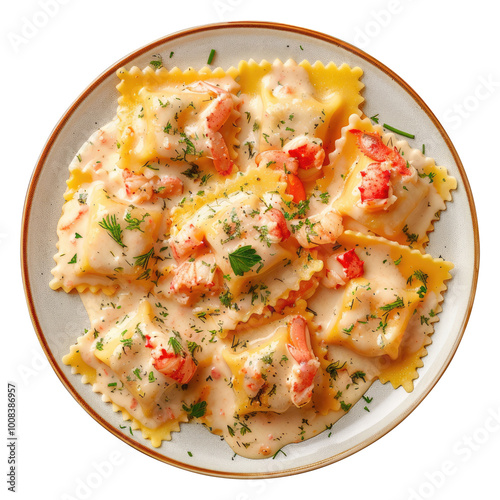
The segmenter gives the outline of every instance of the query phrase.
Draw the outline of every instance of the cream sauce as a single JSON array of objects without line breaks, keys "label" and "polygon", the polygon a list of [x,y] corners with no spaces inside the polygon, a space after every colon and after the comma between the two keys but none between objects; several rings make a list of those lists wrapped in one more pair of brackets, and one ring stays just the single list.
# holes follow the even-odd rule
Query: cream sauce
[{"label": "cream sauce", "polygon": [[[355,246],[356,256],[363,261],[364,292],[355,295],[358,304],[345,307],[350,279],[345,277],[337,285],[325,278],[329,268],[339,276],[344,272],[338,258],[350,249],[332,241],[309,252],[296,243],[294,223],[312,227],[340,193],[340,188],[322,193],[312,189],[305,211],[273,187],[260,199],[250,187],[203,205],[186,221],[205,235],[200,246],[189,240],[175,244],[194,245],[187,257],[194,259],[206,257],[214,279],[222,280],[223,287],[183,301],[173,291],[173,281],[181,263],[171,246],[182,227],[172,227],[172,210],[181,210],[187,199],[200,198],[223,181],[210,165],[171,160],[179,141],[166,143],[163,129],[175,118],[175,105],[185,109],[190,98],[201,109],[204,94],[184,92],[178,104],[174,94],[158,93],[149,98],[156,143],[163,153],[128,178],[119,166],[121,142],[117,119],[93,134],[70,165],[69,197],[58,225],[59,244],[51,287],[67,290],[81,286],[81,297],[90,319],[90,330],[77,341],[83,361],[97,372],[93,390],[102,394],[103,400],[123,407],[146,428],[157,428],[170,420],[202,422],[211,432],[222,436],[236,453],[253,459],[272,456],[288,443],[303,441],[322,432],[347,413],[391,361],[380,343],[380,327],[386,334],[399,320],[400,310],[394,316],[384,315],[374,303],[386,306],[405,294],[409,284],[384,245]],[[238,165],[242,171],[253,169],[256,149],[279,148],[282,142],[301,134],[314,134],[313,87],[304,69],[292,63],[276,63],[261,83],[270,96],[272,112],[294,122],[296,132],[270,131],[267,145],[259,142],[269,109],[260,98],[240,95],[240,145]],[[300,409],[291,402],[292,372],[302,366],[295,356],[290,326],[299,309],[308,319],[312,355],[322,366],[312,377],[312,399]],[[403,330],[387,336],[397,357],[414,353],[428,343],[440,298],[429,291]],[[412,225],[425,233],[433,214],[445,206],[434,190],[428,197],[425,189],[418,193],[423,205],[411,217]],[[259,259],[239,275],[229,257],[246,247],[252,247]],[[148,116],[135,117],[135,154],[143,150]],[[156,188],[165,177],[180,179],[183,188],[165,196]],[[188,132],[203,142],[205,121],[201,126],[192,112],[185,125]],[[286,228],[265,216],[270,208],[280,213]],[[300,297],[307,300],[307,310],[294,306]],[[194,275],[186,277],[193,288],[199,286]],[[138,202],[134,184],[146,198]],[[319,396],[329,395],[331,401],[318,401]],[[233,91],[238,86],[225,82],[226,88]],[[354,220],[349,227],[364,228]],[[401,188],[395,196],[408,196]],[[302,346],[302,357],[311,353]],[[194,148],[206,149],[199,141]],[[87,290],[95,285],[103,291]]]}]

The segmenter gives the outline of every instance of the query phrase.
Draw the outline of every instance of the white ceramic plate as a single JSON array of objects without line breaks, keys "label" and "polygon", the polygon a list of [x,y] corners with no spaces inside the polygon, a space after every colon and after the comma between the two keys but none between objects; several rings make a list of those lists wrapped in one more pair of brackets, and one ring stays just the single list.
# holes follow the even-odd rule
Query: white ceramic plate
[{"label": "white ceramic plate", "polygon": [[[450,140],[433,114],[409,86],[383,65],[358,49],[326,35],[299,28],[271,23],[244,22],[204,26],[171,35],[135,52],[116,63],[91,84],[67,111],[49,138],[34,172],[28,192],[23,220],[22,261],[26,294],[34,325],[43,348],[59,378],[85,410],[115,435],[144,453],[171,464],[200,473],[230,477],[264,477],[285,475],[302,472],[332,463],[358,451],[382,436],[403,420],[424,398],[436,383],[453,357],[464,331],[471,309],[476,287],[479,256],[479,244],[474,204],[464,169]],[[88,319],[78,295],[51,291],[48,285],[56,246],[56,227],[61,211],[70,161],[92,132],[112,119],[117,111],[116,70],[122,66],[147,66],[154,54],[162,54],[165,67],[200,68],[205,65],[211,49],[217,50],[214,64],[226,69],[244,59],[288,59],[343,63],[362,67],[365,99],[364,113],[369,117],[379,112],[384,122],[415,134],[414,147],[426,146],[426,152],[458,179],[458,187],[430,238],[428,252],[454,262],[456,266],[445,297],[445,303],[430,346],[412,393],[375,382],[367,394],[373,398],[369,414],[358,404],[334,426],[331,437],[324,433],[303,443],[288,445],[276,459],[249,460],[235,455],[228,445],[199,425],[184,424],[180,433],[174,433],[172,440],[155,449],[137,432],[132,437],[127,428],[121,430],[121,414],[117,413],[75,375],[60,360],[88,324]],[[454,235],[460,233],[461,245],[453,245]]]}]

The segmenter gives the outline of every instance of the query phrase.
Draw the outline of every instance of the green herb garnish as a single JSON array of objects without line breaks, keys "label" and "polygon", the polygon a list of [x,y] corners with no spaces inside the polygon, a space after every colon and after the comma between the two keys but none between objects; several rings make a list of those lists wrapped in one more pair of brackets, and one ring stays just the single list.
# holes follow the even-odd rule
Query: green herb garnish
[{"label": "green herb garnish", "polygon": [[201,174],[200,169],[198,165],[194,163],[192,163],[189,169],[188,169],[180,173],[191,179],[197,179],[199,178]]},{"label": "green herb garnish", "polygon": [[330,376],[333,380],[336,380],[338,375],[338,370],[339,370],[343,369],[346,364],[346,362],[344,362],[341,366],[340,361],[336,361],[331,363],[327,366],[326,371]]},{"label": "green herb garnish", "polygon": [[352,375],[351,376],[352,382],[355,384],[357,384],[357,379],[361,379],[364,382],[366,382],[365,378],[366,374],[366,373],[361,371],[357,371]]},{"label": "green herb garnish", "polygon": [[187,414],[188,418],[198,418],[203,417],[206,411],[207,403],[206,401],[200,401],[200,402],[193,404],[192,403],[189,407],[185,404],[183,404],[182,408]]},{"label": "green herb garnish", "polygon": [[340,404],[343,411],[348,412],[352,405],[351,403],[347,404],[343,401],[341,401]]},{"label": "green herb garnish", "polygon": [[149,212],[143,215],[142,219],[135,218],[132,218],[130,212],[127,212],[124,218],[128,225],[124,228],[130,230],[137,230],[141,232],[145,232],[140,228],[140,224],[144,222],[146,217],[150,216]]},{"label": "green herb garnish", "polygon": [[262,258],[258,255],[255,249],[250,245],[246,245],[228,254],[230,264],[233,271],[235,275],[239,276],[243,276],[243,274],[251,269],[255,265],[261,262]]},{"label": "green herb garnish", "polygon": [[186,148],[181,150],[184,153],[178,153],[177,157],[173,158],[172,157],[172,161],[188,161],[186,157],[191,156],[199,157],[203,155],[203,151],[196,151],[196,147],[190,138],[183,132],[180,133],[181,138],[178,142],[181,144],[186,144]]},{"label": "green herb garnish", "polygon": [[348,328],[344,328],[342,329],[343,333],[348,334],[350,334],[352,331],[354,327],[354,324],[351,324]]},{"label": "green herb garnish", "polygon": [[175,337],[170,337],[168,341],[168,343],[172,348],[174,352],[175,356],[176,355],[180,354],[183,350],[182,346],[179,340]]},{"label": "green herb garnish", "polygon": [[134,257],[133,257],[135,261],[135,265],[143,268],[147,268],[151,257],[153,254],[154,249],[152,248],[151,247],[150,251],[145,254]]},{"label": "green herb garnish", "polygon": [[[277,450],[275,454],[272,457],[272,459],[275,459],[279,453],[281,453],[286,456],[287,456],[285,452],[281,449]],[[303,50],[302,47],[301,49]]]},{"label": "green herb garnish", "polygon": [[[405,132],[393,127],[388,125],[384,123],[383,126],[385,128],[397,134],[408,138],[413,139],[416,137],[414,136],[416,135]],[[379,121],[375,122],[378,123],[378,122]]]},{"label": "green herb garnish", "polygon": [[133,339],[131,338],[127,338],[123,339],[120,339],[120,342],[124,345],[122,346],[127,347],[131,348],[133,343]]},{"label": "green herb garnish", "polygon": [[207,64],[211,65],[214,58],[216,52],[215,49],[212,49],[210,52],[207,62]]},{"label": "green herb garnish", "polygon": [[397,298],[394,302],[393,302],[380,307],[380,309],[387,313],[393,310],[394,309],[400,308],[404,308],[405,306],[403,299],[404,298],[398,297]]},{"label": "green herb garnish", "polygon": [[122,247],[126,247],[122,240],[122,230],[118,222],[117,224],[116,215],[110,215],[108,214],[102,221],[97,224],[101,227],[107,231],[110,237]]},{"label": "green herb garnish", "polygon": [[418,174],[420,178],[425,178],[426,176],[429,180],[429,183],[433,183],[435,178],[436,174],[435,172],[424,173],[420,173],[420,171]]},{"label": "green herb garnish", "polygon": [[407,237],[407,242],[411,245],[412,243],[416,243],[418,241],[419,235],[415,233],[410,233],[409,230],[407,223],[403,228],[402,231]]}]

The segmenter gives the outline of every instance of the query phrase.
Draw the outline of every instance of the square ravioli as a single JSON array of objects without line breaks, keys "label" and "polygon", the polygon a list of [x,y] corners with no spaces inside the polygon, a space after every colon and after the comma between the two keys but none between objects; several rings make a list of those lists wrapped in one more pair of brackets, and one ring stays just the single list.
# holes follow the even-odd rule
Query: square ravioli
[{"label": "square ravioli", "polygon": [[213,164],[217,173],[226,175],[232,171],[233,160],[236,156],[235,141],[235,122],[239,115],[238,109],[239,101],[236,95],[239,85],[228,75],[221,76],[217,73],[189,71],[183,74],[176,70],[168,72],[164,69],[155,72],[150,67],[142,71],[135,67],[128,71],[123,69],[118,72],[121,82],[118,88],[121,93],[120,103],[118,111],[121,145],[120,167],[134,170],[156,158],[167,159],[172,162],[191,162],[196,161]]},{"label": "square ravioli", "polygon": [[117,116],[91,136],[72,160],[58,229],[58,249],[51,288],[80,293],[91,324],[63,360],[107,402],[158,448],[187,422],[197,422],[224,439],[235,452],[251,459],[274,456],[283,446],[318,435],[347,413],[376,379],[411,391],[427,353],[453,265],[423,252],[434,225],[457,183],[441,165],[362,116],[362,69],[344,64],[248,60],[228,69],[126,68],[119,69]]},{"label": "square ravioli", "polygon": [[256,61],[242,61],[235,72],[241,91],[240,144],[245,147],[240,159],[240,165],[250,164],[256,152],[282,148],[286,143],[302,136],[314,137],[324,145],[327,151],[333,150],[335,140],[340,137],[341,129],[350,115],[354,113],[361,114],[359,108],[363,100],[360,92],[364,85],[359,81],[362,74],[361,68],[351,68],[344,64],[339,67],[332,63],[325,66],[319,61],[311,65],[307,60],[297,64],[294,60],[256,63]]},{"label": "square ravioli", "polygon": [[275,306],[280,299],[287,299],[291,292],[299,290],[301,283],[309,281],[315,273],[321,270],[323,263],[307,251],[299,251],[298,245],[290,239],[291,234],[283,213],[288,204],[284,183],[279,182],[279,175],[273,168],[260,167],[237,176],[211,192],[205,191],[202,197],[194,197],[175,209],[172,218],[172,230],[169,243],[177,265],[167,260],[155,292],[163,296],[174,296],[182,303],[194,306],[198,312],[209,314],[218,320],[224,329],[229,329],[246,320],[253,314],[261,314],[264,310]]},{"label": "square ravioli", "polygon": [[422,249],[428,240],[427,233],[432,230],[432,222],[439,217],[439,212],[445,208],[445,201],[451,200],[450,191],[456,188],[456,180],[449,176],[445,168],[436,166],[432,159],[424,157],[420,151],[411,148],[406,141],[397,140],[393,134],[385,134],[380,126],[373,127],[369,119],[362,120],[354,114],[344,129],[341,144],[336,152],[332,155],[331,169],[334,173],[333,185],[340,186],[341,191],[334,204],[335,208],[343,215],[364,226],[366,230],[400,243]]},{"label": "square ravioli", "polygon": [[[163,213],[157,210],[140,208],[115,201],[101,186],[97,185],[83,198],[70,200],[63,206],[63,214],[58,225],[60,240],[59,252],[55,258],[58,264],[54,270],[53,288],[61,287],[66,290],[79,287],[100,286],[111,290],[133,280],[142,282],[144,287],[151,287],[154,245],[156,242]],[[58,270],[71,253],[71,259],[66,261],[69,266],[62,272]]]},{"label": "square ravioli", "polygon": [[[425,346],[429,344],[437,314],[441,309],[442,294],[446,288],[446,281],[450,279],[453,264],[383,238],[345,231],[338,241],[338,245],[327,260],[325,282],[330,287],[334,286],[337,295],[333,302],[334,314],[320,338],[331,346],[331,354],[336,353],[336,346],[346,347],[364,358],[377,358],[366,363],[379,375],[383,373],[384,382],[390,381],[406,387],[412,387],[412,379],[416,374],[415,369],[426,352]],[[339,280],[337,275],[343,272],[338,258],[353,251],[363,263],[362,272],[349,279]],[[407,370],[405,375],[400,371],[404,366]]]},{"label": "square ravioli", "polygon": [[387,355],[392,359],[397,359],[400,344],[410,318],[418,303],[418,294],[414,291],[384,286],[383,281],[375,281],[364,278],[358,278],[351,281],[346,287],[338,318],[330,333],[328,340],[333,343],[350,347],[354,351],[369,357]]},{"label": "square ravioli", "polygon": [[236,396],[236,411],[238,415],[244,415],[256,411],[273,411],[281,413],[287,410],[291,404],[290,389],[286,382],[291,373],[292,365],[287,345],[290,341],[287,326],[281,322],[281,326],[276,325],[276,329],[272,336],[263,343],[255,347],[236,353],[229,349],[223,350],[223,356],[232,373],[232,386]]}]

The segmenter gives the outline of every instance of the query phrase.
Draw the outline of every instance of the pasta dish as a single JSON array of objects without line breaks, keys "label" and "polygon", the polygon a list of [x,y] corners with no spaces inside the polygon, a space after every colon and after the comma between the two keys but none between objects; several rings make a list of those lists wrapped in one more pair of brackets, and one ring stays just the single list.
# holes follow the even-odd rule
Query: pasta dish
[{"label": "pasta dish", "polygon": [[328,429],[358,402],[369,412],[371,399],[364,395],[375,380],[411,391],[439,316],[452,264],[425,252],[435,222],[456,187],[455,179],[400,134],[362,114],[362,70],[344,65],[250,60],[228,69],[124,68],[119,71],[117,117],[94,132],[71,161],[58,232],[58,245],[50,288],[80,295],[89,316],[89,325],[63,360],[108,403],[157,448],[186,422],[197,422],[224,439],[236,454],[251,458],[273,457],[285,444],[303,441]]}]

